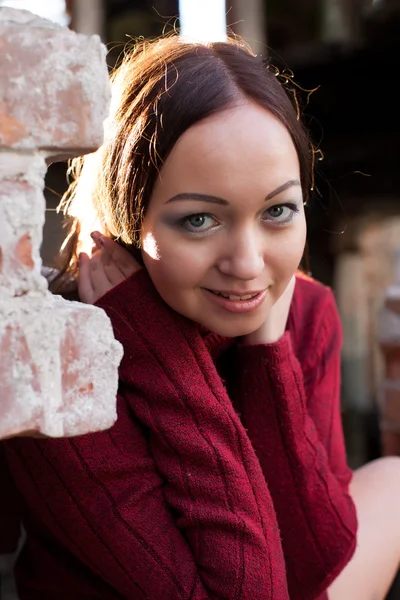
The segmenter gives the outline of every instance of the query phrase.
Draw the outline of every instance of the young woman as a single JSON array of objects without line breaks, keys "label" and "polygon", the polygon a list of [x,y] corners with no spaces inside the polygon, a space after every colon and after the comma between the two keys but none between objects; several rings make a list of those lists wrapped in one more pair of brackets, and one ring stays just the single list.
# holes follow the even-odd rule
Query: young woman
[{"label": "young woman", "polygon": [[[16,439],[5,442],[6,459],[21,499],[27,539],[16,568],[20,600],[142,599],[161,600],[193,599],[310,600],[320,597],[335,600],[383,598],[398,567],[400,552],[399,466],[397,460],[377,462],[352,475],[346,463],[339,409],[340,324],[331,290],[296,273],[304,248],[306,233],[304,206],[311,184],[312,149],[289,98],[273,72],[237,42],[191,45],[172,37],[143,45],[127,56],[113,78],[114,94],[105,143],[97,153],[87,159],[66,207],[73,219],[68,275],[77,277],[80,300],[104,308],[125,351],[121,366],[117,424],[108,431],[70,439]],[[90,231],[98,251],[77,257],[87,246]],[[356,545],[357,511],[360,531]]]}]

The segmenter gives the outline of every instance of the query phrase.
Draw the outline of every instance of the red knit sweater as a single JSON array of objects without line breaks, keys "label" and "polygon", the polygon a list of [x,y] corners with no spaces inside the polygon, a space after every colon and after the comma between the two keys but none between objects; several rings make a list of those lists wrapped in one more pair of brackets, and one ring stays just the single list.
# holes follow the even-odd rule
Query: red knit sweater
[{"label": "red knit sweater", "polygon": [[339,406],[339,358],[341,330],[331,290],[307,279],[298,277],[285,336],[275,344],[246,347],[222,341],[212,334],[201,335],[198,326],[173,312],[158,296],[144,269],[101,298],[97,304],[105,309],[126,352],[121,365],[117,424],[108,431],[69,439],[14,439],[3,443],[8,466],[21,498],[27,540],[15,570],[21,600],[52,600],[125,599],[176,600],[181,599],[312,600],[322,594],[348,561],[355,548],[356,514],[347,488],[352,475],[346,464]]}]

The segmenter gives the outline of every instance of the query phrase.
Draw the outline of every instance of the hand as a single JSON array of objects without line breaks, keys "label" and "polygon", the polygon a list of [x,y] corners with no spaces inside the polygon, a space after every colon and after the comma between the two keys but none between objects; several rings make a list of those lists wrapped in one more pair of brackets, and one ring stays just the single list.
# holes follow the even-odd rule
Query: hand
[{"label": "hand", "polygon": [[142,268],[129,252],[118,243],[104,236],[97,232],[92,232],[92,236],[97,248],[90,258],[86,253],[80,253],[79,261],[78,293],[82,302],[90,304],[94,304],[97,300],[107,292],[130,276]]},{"label": "hand", "polygon": [[275,303],[272,307],[266,320],[260,328],[254,332],[248,335],[243,337],[242,342],[245,345],[270,344],[277,341],[283,336],[285,331],[290,308],[293,296],[296,280],[295,276],[293,276],[284,292]]}]

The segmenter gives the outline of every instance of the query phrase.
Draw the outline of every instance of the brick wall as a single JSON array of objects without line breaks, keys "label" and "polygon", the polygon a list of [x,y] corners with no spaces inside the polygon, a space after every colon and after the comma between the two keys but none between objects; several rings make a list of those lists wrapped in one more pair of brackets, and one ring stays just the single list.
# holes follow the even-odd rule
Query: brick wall
[{"label": "brick wall", "polygon": [[114,338],[110,322],[104,312],[94,307],[66,301],[49,293],[41,271],[40,249],[45,207],[43,188],[47,164],[54,160],[71,157],[95,150],[102,142],[104,120],[107,115],[110,93],[104,50],[98,37],[88,37],[76,34],[24,11],[0,7],[0,348],[0,437],[36,432],[51,436],[75,435],[110,427],[116,420],[117,370],[123,351]]}]

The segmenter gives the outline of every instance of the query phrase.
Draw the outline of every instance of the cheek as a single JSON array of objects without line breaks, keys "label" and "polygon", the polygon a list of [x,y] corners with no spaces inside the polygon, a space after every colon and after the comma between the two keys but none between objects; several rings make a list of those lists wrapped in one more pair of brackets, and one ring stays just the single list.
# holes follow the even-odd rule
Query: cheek
[{"label": "cheek", "polygon": [[298,216],[296,224],[290,231],[286,239],[282,239],[283,247],[281,250],[282,256],[284,256],[288,267],[293,269],[293,273],[298,267],[304,253],[307,231],[304,211]]},{"label": "cheek", "polygon": [[306,230],[305,225],[295,229],[289,239],[288,238],[281,249],[281,254],[283,258],[283,263],[285,270],[290,271],[294,273],[298,267],[303,256],[306,242]]},{"label": "cheek", "polygon": [[306,228],[305,221],[302,220],[296,228],[293,228],[287,236],[283,236],[274,242],[274,253],[267,258],[273,275],[274,283],[273,296],[275,302],[284,291],[298,268],[304,253],[306,238]]},{"label": "cheek", "polygon": [[156,236],[157,248],[157,255],[152,255],[146,251],[146,243],[142,255],[145,266],[155,286],[164,298],[168,295],[173,294],[176,296],[181,291],[189,291],[201,284],[209,268],[207,258],[201,248],[197,244],[181,242],[175,238],[166,240],[165,236]]}]

